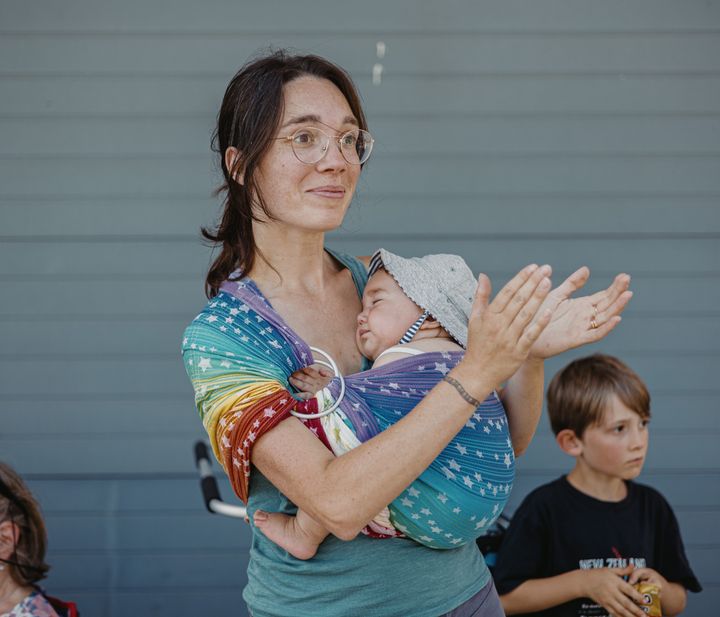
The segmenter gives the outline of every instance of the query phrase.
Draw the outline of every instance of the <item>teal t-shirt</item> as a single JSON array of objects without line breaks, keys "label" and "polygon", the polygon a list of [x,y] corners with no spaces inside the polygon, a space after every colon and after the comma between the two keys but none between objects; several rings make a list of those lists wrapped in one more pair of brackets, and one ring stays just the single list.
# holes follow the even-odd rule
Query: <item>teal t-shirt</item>
[{"label": "teal t-shirt", "polygon": [[[361,535],[349,543],[329,535],[311,560],[297,560],[254,528],[248,568],[248,583],[242,594],[254,617],[406,617],[436,617],[450,611],[480,591],[490,579],[490,574],[480,552],[474,543],[450,550],[433,550],[407,539],[374,539]],[[297,508],[254,467],[251,472],[248,508],[250,515],[257,509],[294,514]],[[360,295],[367,279],[364,267],[359,261],[345,254],[328,251],[350,270]]]},{"label": "teal t-shirt", "polygon": [[[295,559],[254,528],[248,568],[248,583],[242,594],[254,617],[436,617],[450,611],[480,591],[490,579],[490,574],[480,552],[474,542],[451,550],[433,550],[407,539],[374,539],[361,535],[349,543],[330,536],[322,543],[315,557],[306,561]],[[252,467],[248,507],[251,521],[255,509],[295,514],[296,507],[256,469]]]}]

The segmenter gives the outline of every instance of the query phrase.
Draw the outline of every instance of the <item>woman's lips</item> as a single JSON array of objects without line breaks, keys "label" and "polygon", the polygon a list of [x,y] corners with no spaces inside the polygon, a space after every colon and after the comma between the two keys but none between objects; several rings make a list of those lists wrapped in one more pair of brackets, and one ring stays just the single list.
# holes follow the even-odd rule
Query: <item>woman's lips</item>
[{"label": "woman's lips", "polygon": [[320,196],[338,199],[343,198],[346,192],[345,188],[341,186],[329,185],[318,187],[308,190],[307,192]]}]

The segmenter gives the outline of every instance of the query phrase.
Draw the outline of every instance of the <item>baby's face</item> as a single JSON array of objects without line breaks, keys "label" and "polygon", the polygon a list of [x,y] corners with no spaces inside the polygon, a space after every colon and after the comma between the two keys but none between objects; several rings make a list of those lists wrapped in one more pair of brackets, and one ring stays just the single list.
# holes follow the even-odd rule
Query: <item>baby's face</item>
[{"label": "baby's face", "polygon": [[369,280],[364,292],[362,301],[363,309],[357,318],[356,343],[362,354],[374,361],[381,352],[397,344],[407,330],[417,319],[423,313],[421,309],[406,296],[391,275],[383,270],[378,270]]}]

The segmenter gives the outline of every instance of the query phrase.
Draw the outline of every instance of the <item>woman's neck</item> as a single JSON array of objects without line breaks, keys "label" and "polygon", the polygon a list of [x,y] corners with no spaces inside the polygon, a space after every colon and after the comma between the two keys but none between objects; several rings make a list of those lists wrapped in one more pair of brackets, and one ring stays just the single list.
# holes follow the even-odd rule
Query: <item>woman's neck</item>
[{"label": "woman's neck", "polygon": [[247,274],[257,283],[271,291],[281,286],[285,292],[299,291],[317,293],[322,292],[325,283],[328,266],[334,265],[324,250],[324,232],[312,232],[279,226],[272,223],[253,223],[253,231],[258,252],[253,267]]}]

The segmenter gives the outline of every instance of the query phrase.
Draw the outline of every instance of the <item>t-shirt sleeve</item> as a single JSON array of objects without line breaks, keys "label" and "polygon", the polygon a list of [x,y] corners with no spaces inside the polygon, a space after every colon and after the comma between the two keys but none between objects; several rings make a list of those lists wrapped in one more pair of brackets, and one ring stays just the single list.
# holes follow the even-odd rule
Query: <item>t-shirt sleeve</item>
[{"label": "t-shirt sleeve", "polygon": [[498,593],[502,595],[510,592],[527,580],[544,577],[543,564],[547,563],[548,551],[548,537],[545,518],[536,493],[531,493],[525,499],[517,510],[512,519],[506,535],[501,544],[493,574]]},{"label": "t-shirt sleeve", "polygon": [[692,592],[700,592],[702,588],[691,567],[687,558],[677,519],[670,505],[658,492],[656,495],[659,502],[658,509],[661,513],[659,524],[656,535],[656,542],[655,553],[657,557],[657,571],[670,582],[679,583]]}]

